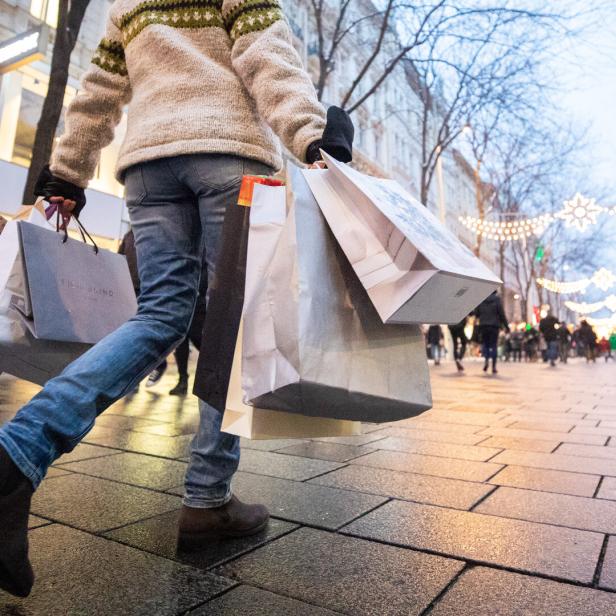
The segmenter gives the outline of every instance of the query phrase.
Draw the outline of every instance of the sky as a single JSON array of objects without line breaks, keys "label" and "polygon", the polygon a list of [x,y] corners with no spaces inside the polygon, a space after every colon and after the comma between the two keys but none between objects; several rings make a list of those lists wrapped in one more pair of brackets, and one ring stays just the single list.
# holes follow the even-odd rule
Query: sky
[{"label": "sky", "polygon": [[[596,184],[597,190],[601,189],[611,201],[602,205],[616,205],[616,0],[605,0],[601,3],[603,10],[595,25],[587,30],[580,41],[555,61],[555,68],[559,73],[567,87],[562,100],[562,109],[581,127],[589,127],[589,148],[583,155],[586,162],[590,158],[591,164],[591,184]],[[586,4],[585,0],[580,0],[580,9]]]}]

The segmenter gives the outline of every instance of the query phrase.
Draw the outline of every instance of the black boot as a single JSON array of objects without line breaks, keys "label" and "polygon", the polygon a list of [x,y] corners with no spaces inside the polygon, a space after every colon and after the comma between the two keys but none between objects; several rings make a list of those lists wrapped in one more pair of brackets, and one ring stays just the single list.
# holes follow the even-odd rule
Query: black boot
[{"label": "black boot", "polygon": [[492,372],[493,374],[497,374],[498,372],[496,366],[496,359],[493,359],[492,364]]},{"label": "black boot", "polygon": [[486,372],[487,372],[489,365],[489,361],[490,360],[486,359],[484,364],[483,371]]},{"label": "black boot", "polygon": [[179,380],[177,384],[173,389],[169,391],[169,395],[174,396],[183,396],[187,395],[188,389],[188,375],[180,375]]},{"label": "black boot", "polygon": [[31,499],[33,492],[32,484],[21,472],[4,449],[0,447],[0,588],[15,596],[24,597],[30,593],[34,580],[34,575],[28,556],[28,540],[27,531]]}]

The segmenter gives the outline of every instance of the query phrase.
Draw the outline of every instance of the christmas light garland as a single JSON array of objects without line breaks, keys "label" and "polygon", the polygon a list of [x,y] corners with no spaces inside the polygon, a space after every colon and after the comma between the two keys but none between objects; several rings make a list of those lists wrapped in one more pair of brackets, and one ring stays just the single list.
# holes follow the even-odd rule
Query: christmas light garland
[{"label": "christmas light garland", "polygon": [[598,215],[604,213],[616,215],[616,207],[607,207],[597,204],[595,199],[585,197],[578,192],[572,199],[565,201],[561,210],[555,213],[548,213],[535,217],[505,221],[490,221],[470,216],[460,216],[459,220],[465,227],[484,238],[502,241],[512,241],[527,238],[534,234],[540,236],[551,223],[558,219],[564,220],[567,227],[574,227],[581,231],[585,231],[590,225],[596,224]]},{"label": "christmas light garland", "polygon": [[585,315],[592,314],[606,308],[613,312],[616,312],[616,295],[611,295],[601,301],[591,303],[568,301],[565,302],[565,306],[571,310],[580,314]]},{"label": "christmas light garland", "polygon": [[541,286],[552,292],[561,294],[574,293],[584,292],[590,284],[593,284],[603,291],[610,289],[616,282],[616,276],[612,271],[605,268],[599,268],[591,277],[576,281],[564,282],[551,280],[540,278],[537,279],[537,283]]}]

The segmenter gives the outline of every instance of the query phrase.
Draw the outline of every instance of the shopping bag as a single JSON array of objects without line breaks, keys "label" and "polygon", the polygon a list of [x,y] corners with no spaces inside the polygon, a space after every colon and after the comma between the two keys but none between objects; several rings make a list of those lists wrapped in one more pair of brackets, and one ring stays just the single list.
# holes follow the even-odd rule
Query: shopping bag
[{"label": "shopping bag", "polygon": [[43,228],[48,227],[44,211],[41,205],[21,209],[13,220],[9,221],[0,237],[0,371],[37,384],[42,385],[51,378],[59,374],[67,365],[88,349],[90,345],[84,344],[38,340],[34,338],[24,323],[18,312],[11,307],[11,301],[15,292],[23,293],[24,283],[19,240],[18,221],[25,221]]},{"label": "shopping bag", "polygon": [[116,329],[137,312],[137,303],[125,257],[107,250],[97,249],[83,242],[31,223],[20,220],[17,224],[25,285],[22,294],[13,292],[12,305],[20,314],[24,323],[36,339],[94,344]]},{"label": "shopping bag", "polygon": [[[384,325],[329,229],[304,177],[298,168],[290,166],[288,172],[287,213],[278,233],[265,236],[260,232],[263,222],[258,215],[257,202],[269,193],[272,200],[279,198],[279,192],[267,186],[256,186],[250,216],[250,230],[246,263],[246,295],[243,310],[242,388],[244,403],[252,406],[316,417],[377,422],[391,421],[416,415],[432,406],[423,336],[417,326]],[[271,256],[265,268],[261,258],[263,254]]]},{"label": "shopping bag", "polygon": [[304,175],[333,233],[371,299],[384,323],[406,323],[457,324],[502,283],[499,279],[425,207],[393,180],[375,178],[361,173],[323,153],[328,170],[305,170]]},{"label": "shopping bag", "polygon": [[222,422],[221,431],[252,439],[295,438],[314,438],[344,436],[349,436],[361,434],[361,422],[317,417],[312,417],[249,406],[243,402],[241,384],[242,330],[242,322],[240,324],[230,379],[225,411]]}]

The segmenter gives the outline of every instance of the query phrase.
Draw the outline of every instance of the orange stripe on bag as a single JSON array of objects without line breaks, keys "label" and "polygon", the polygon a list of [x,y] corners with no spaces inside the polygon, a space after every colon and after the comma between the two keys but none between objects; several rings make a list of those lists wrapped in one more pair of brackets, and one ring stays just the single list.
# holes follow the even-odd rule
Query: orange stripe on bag
[{"label": "orange stripe on bag", "polygon": [[246,176],[243,176],[238,199],[238,205],[246,207],[250,207],[252,203],[254,184],[261,184],[271,186],[284,186],[284,181],[265,176],[244,175]]}]

